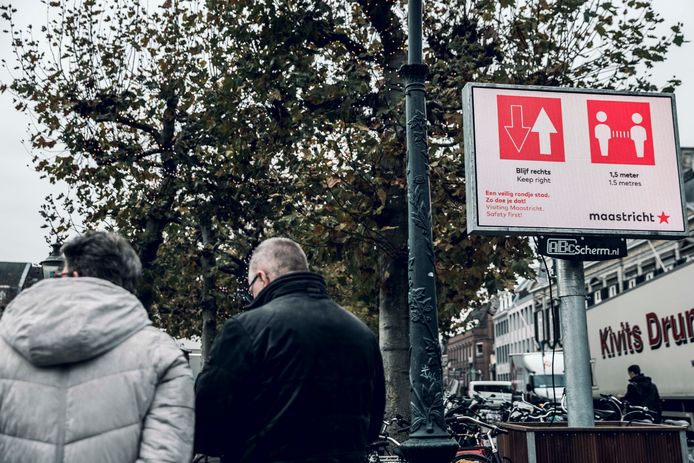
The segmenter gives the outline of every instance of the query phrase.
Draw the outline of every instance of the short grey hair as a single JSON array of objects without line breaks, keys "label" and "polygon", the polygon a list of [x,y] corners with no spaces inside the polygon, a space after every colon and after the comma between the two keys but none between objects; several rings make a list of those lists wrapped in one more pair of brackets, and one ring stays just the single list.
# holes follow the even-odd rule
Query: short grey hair
[{"label": "short grey hair", "polygon": [[65,244],[61,249],[66,261],[66,271],[76,271],[80,276],[100,278],[111,282],[129,291],[134,293],[140,276],[142,272],[142,267],[139,257],[127,240],[117,233],[98,231],[90,231],[85,234],[77,237]]},{"label": "short grey hair", "polygon": [[287,273],[296,272],[308,271],[308,263],[306,255],[298,243],[288,238],[278,237],[273,237],[265,240],[258,245],[254,251],[249,264],[249,276],[259,270],[265,271],[272,280]]}]

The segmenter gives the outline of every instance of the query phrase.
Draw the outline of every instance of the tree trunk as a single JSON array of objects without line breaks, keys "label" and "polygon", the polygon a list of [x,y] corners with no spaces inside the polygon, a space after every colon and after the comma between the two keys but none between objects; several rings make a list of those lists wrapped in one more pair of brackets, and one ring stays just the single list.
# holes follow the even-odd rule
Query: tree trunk
[{"label": "tree trunk", "polygon": [[393,257],[383,254],[379,259],[382,282],[379,294],[379,337],[386,379],[386,416],[391,417],[399,414],[405,417],[410,417],[409,390],[409,319],[407,299],[407,255],[403,253]]},{"label": "tree trunk", "polygon": [[215,337],[217,333],[216,325],[217,319],[217,304],[214,292],[216,285],[214,273],[215,260],[214,257],[214,247],[216,240],[208,217],[200,217],[200,230],[203,247],[200,260],[202,275],[201,308],[202,314],[201,343],[201,366],[204,365],[205,361]]},{"label": "tree trunk", "polygon": [[[400,136],[389,146],[383,144],[386,154],[382,159],[379,167],[393,179],[386,189],[386,204],[381,216],[376,220],[380,227],[391,230],[383,233],[388,238],[388,247],[380,250],[379,262],[381,286],[379,293],[379,335],[386,376],[386,416],[392,417],[399,414],[405,417],[410,417],[410,393],[409,370],[410,361],[409,346],[408,269],[408,258],[407,241],[408,237],[406,175],[405,162],[406,154],[404,132],[397,124],[393,124],[393,128]],[[386,83],[384,109],[390,110],[395,121],[404,120],[404,92],[398,72],[400,66],[406,63],[406,56],[400,48],[388,47],[385,58],[384,75]],[[402,114],[397,113],[399,107],[403,108]]]},{"label": "tree trunk", "polygon": [[164,229],[170,223],[176,192],[176,176],[177,168],[174,149],[175,116],[179,100],[174,90],[169,88],[162,91],[165,96],[166,108],[162,115],[162,129],[160,133],[154,135],[155,140],[162,149],[163,178],[153,207],[146,214],[144,235],[140,253],[140,257],[143,270],[143,277],[138,289],[138,295],[148,314],[154,301],[154,286],[156,278],[154,263],[157,257],[158,251],[164,240]]},{"label": "tree trunk", "polygon": [[[386,417],[392,417],[399,414],[405,417],[410,417],[409,348],[408,268],[407,229],[407,193],[402,187],[392,184],[387,190],[387,202],[379,221],[381,227],[387,226],[388,230],[385,234],[389,245],[381,249],[378,259],[381,284],[379,290],[379,338],[386,379]],[[397,158],[393,158],[392,171],[396,172],[400,170],[397,166],[401,161]]]},{"label": "tree trunk", "polygon": [[[393,178],[386,189],[386,204],[381,216],[376,220],[380,227],[391,231],[382,233],[387,237],[388,245],[380,250],[379,263],[381,285],[379,293],[379,336],[386,377],[386,416],[392,417],[398,414],[406,417],[410,417],[409,346],[408,270],[407,236],[408,232],[407,213],[407,192],[405,188],[405,159],[406,155],[404,132],[395,123],[393,129],[402,136],[388,146],[384,143],[385,154],[382,159],[379,167]],[[404,93],[398,71],[401,65],[406,62],[404,53],[399,51],[387,54],[385,61],[384,74],[386,83],[384,104],[393,114],[395,120],[404,119],[404,114],[396,114],[397,108],[402,107]]]},{"label": "tree trunk", "polygon": [[143,240],[141,243],[140,256],[143,272],[142,278],[138,288],[137,296],[149,314],[154,300],[154,283],[156,279],[156,270],[154,266],[160,246],[163,242],[163,232],[170,219],[166,216],[156,212],[171,206],[172,201],[166,201],[166,205],[163,205],[148,214],[145,221],[145,230]]}]

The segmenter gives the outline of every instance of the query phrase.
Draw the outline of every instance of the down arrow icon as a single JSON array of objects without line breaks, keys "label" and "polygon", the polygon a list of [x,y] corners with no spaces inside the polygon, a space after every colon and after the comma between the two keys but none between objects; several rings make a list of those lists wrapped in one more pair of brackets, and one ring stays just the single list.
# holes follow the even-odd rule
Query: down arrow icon
[{"label": "down arrow icon", "polygon": [[511,105],[511,126],[504,126],[504,127],[516,150],[520,153],[529,133],[532,128],[524,126],[523,117],[523,107],[519,105]]}]

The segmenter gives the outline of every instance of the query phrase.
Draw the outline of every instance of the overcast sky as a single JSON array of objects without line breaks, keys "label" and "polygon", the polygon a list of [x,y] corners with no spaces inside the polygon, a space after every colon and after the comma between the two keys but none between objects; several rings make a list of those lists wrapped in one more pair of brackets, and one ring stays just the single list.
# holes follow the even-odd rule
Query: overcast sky
[{"label": "overcast sky", "polygon": [[[38,212],[46,194],[60,191],[60,187],[52,186],[45,180],[41,180],[30,165],[31,156],[22,142],[26,138],[28,118],[13,109],[9,95],[1,95],[0,100],[0,138],[2,145],[0,168],[0,261],[25,261],[37,263],[46,257],[50,249],[45,240],[46,230],[40,228],[43,222]],[[675,92],[679,124],[680,142],[682,146],[694,147],[694,43],[686,43],[680,48],[673,49],[667,60],[656,67],[655,83],[661,85],[673,76],[677,76],[684,84]],[[653,0],[655,7],[665,18],[668,25],[678,20],[684,23],[685,37],[689,40],[694,40],[694,0]],[[40,25],[45,18],[45,6],[38,0],[25,0],[17,3],[23,21]],[[0,38],[0,57],[10,59],[10,49],[7,37],[3,34]],[[6,85],[9,81],[8,74],[2,69],[0,80]]]}]

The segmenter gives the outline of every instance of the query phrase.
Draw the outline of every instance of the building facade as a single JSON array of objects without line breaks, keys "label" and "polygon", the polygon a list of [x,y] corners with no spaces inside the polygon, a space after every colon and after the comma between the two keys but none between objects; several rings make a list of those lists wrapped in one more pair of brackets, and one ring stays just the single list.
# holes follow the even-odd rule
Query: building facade
[{"label": "building facade", "polygon": [[495,368],[498,380],[511,381],[511,376],[509,355],[515,353],[533,352],[538,348],[535,339],[533,316],[533,296],[530,290],[537,284],[534,280],[523,280],[514,292],[505,292],[499,296],[499,309],[493,317],[494,332]]},{"label": "building facade", "polygon": [[455,379],[464,384],[477,380],[491,380],[496,379],[493,342],[494,337],[492,316],[490,316],[488,305],[474,311],[468,316],[468,320],[478,320],[477,326],[471,326],[464,333],[451,337],[447,342],[446,348],[447,358],[447,380],[451,381]]}]

